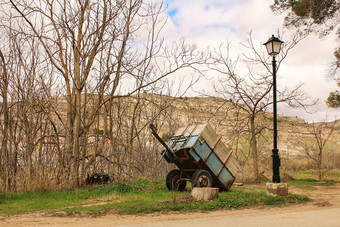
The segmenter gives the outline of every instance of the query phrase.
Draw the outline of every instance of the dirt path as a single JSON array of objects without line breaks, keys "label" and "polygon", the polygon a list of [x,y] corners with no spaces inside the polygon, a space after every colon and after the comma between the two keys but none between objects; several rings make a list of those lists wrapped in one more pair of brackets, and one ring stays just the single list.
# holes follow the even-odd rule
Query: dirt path
[{"label": "dirt path", "polygon": [[315,201],[306,205],[299,205],[290,207],[263,209],[247,209],[231,211],[218,211],[206,213],[180,214],[162,215],[156,214],[141,216],[117,215],[108,215],[94,218],[74,217],[50,217],[39,214],[34,214],[6,217],[2,217],[0,221],[0,226],[94,226],[186,226],[227,226],[227,224],[234,227],[241,226],[273,226],[273,222],[277,226],[336,226],[340,226],[340,183],[335,186],[321,187],[317,187],[317,190],[308,191],[290,187],[290,193],[306,194]]}]

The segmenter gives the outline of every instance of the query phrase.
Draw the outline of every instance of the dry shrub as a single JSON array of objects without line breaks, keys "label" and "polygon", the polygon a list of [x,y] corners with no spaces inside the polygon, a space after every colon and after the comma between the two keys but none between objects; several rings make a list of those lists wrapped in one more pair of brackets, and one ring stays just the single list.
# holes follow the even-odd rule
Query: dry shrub
[{"label": "dry shrub", "polygon": [[41,176],[40,174],[36,174],[30,181],[27,185],[26,188],[27,186],[26,190],[35,191],[45,191],[52,190],[54,185],[52,181],[52,180],[45,176]]},{"label": "dry shrub", "polygon": [[340,169],[340,151],[338,152],[329,152],[331,153],[327,155],[324,160],[324,164],[327,169]]}]

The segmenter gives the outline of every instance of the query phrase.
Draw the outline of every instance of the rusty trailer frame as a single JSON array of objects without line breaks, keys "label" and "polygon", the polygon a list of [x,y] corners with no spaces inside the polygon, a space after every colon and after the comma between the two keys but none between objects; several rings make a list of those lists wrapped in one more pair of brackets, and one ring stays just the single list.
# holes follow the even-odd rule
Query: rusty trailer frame
[{"label": "rusty trailer frame", "polygon": [[163,145],[165,149],[162,153],[160,161],[164,159],[169,163],[173,163],[179,168],[168,173],[167,180],[167,186],[169,190],[184,190],[187,181],[191,181],[193,187],[217,187],[221,190],[229,190],[235,180],[238,167],[232,155],[232,151],[228,150],[221,140],[222,137],[218,137],[209,124],[196,124],[181,128],[177,131],[175,136],[171,137],[167,143],[162,140],[157,133],[157,130],[155,126],[151,124],[150,126],[152,133],[159,141]]}]

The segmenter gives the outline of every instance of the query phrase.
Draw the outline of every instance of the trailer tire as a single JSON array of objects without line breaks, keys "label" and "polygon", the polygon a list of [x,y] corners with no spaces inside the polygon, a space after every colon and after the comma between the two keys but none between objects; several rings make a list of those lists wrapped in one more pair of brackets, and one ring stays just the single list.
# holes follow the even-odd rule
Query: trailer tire
[{"label": "trailer tire", "polygon": [[168,190],[173,191],[183,191],[186,187],[186,181],[180,179],[181,173],[181,171],[177,169],[173,169],[175,170],[170,171],[167,176],[166,179],[166,185],[168,189]]},{"label": "trailer tire", "polygon": [[212,187],[213,181],[211,174],[208,171],[204,170],[198,170],[194,172],[192,179],[192,187]]}]

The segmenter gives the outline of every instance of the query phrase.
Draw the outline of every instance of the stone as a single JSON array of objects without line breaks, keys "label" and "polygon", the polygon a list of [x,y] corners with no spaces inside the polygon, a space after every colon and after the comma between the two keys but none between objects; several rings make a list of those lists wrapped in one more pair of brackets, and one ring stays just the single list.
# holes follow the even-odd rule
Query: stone
[{"label": "stone", "polygon": [[219,188],[201,187],[203,188],[198,187],[194,187],[191,192],[191,194],[192,198],[196,201],[207,200],[211,200],[218,196]]},{"label": "stone", "polygon": [[288,184],[286,183],[266,183],[267,195],[274,196],[280,195],[283,196],[288,195]]}]

